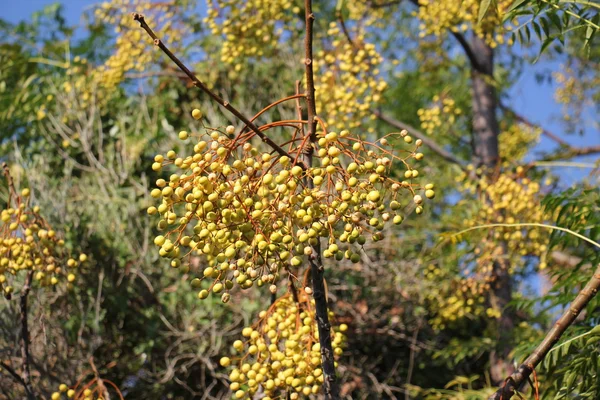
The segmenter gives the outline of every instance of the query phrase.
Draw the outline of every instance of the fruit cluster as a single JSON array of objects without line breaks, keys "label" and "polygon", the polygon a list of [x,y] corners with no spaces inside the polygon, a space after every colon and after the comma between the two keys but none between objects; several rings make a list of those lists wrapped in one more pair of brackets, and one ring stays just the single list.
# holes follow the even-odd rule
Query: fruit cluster
[{"label": "fruit cluster", "polygon": [[156,33],[161,39],[169,42],[169,46],[176,49],[181,45],[181,38],[185,37],[188,28],[183,24],[179,24],[177,16],[181,14],[187,8],[180,2],[151,2],[143,0],[112,0],[100,4],[95,10],[94,14],[97,20],[114,27],[115,33],[117,34],[114,53],[108,58],[104,64],[99,66],[93,71],[94,83],[107,91],[115,89],[124,79],[127,72],[138,72],[145,71],[150,66],[159,54],[153,50],[154,43],[139,27],[131,17],[131,12],[139,12],[158,29]]},{"label": "fruit cluster", "polygon": [[[483,177],[478,184],[481,190],[480,207],[477,220],[470,221],[470,226],[481,224],[504,223],[512,224],[520,222],[535,223],[543,223],[549,219],[541,206],[540,183],[515,174],[503,173],[494,182]],[[493,239],[497,241],[504,241],[507,245],[510,252],[520,257],[525,256],[542,256],[546,251],[549,238],[547,230],[534,227],[519,228],[508,227],[504,228],[494,228]],[[521,263],[512,263],[515,267]]]},{"label": "fruit cluster", "polygon": [[462,114],[462,109],[456,106],[455,102],[450,96],[439,96],[437,95],[433,97],[431,106],[427,108],[420,108],[417,112],[421,122],[421,128],[426,133],[433,136],[442,127],[451,126],[456,122],[456,118]]},{"label": "fruit cluster", "polygon": [[326,116],[327,125],[340,130],[345,128],[354,129],[362,125],[367,117],[375,118],[371,111],[378,104],[387,85],[384,79],[380,77],[379,67],[382,62],[382,58],[377,51],[374,45],[365,42],[364,31],[352,38],[352,44],[343,36],[337,23],[332,22],[327,33],[329,37],[335,38],[331,42],[331,46],[325,46],[326,50],[318,51],[315,58],[315,70],[319,72],[315,85],[317,104],[317,114]]},{"label": "fruit cluster", "polygon": [[[423,212],[424,198],[416,192],[422,188],[418,183],[419,171],[408,163],[412,160],[422,160],[423,154],[417,151],[421,144],[404,131],[396,135],[412,147],[402,159],[386,149],[388,141],[385,137],[376,143],[364,142],[346,130],[339,132],[319,132],[314,146],[315,166],[307,168],[300,163],[309,145],[305,136],[292,139],[288,157],[275,154],[270,147],[261,151],[249,141],[253,134],[241,132],[233,139],[234,127],[229,125],[224,132],[206,127],[207,140],[203,140],[202,135],[183,131],[178,136],[183,140],[193,140],[193,155],[181,156],[172,150],[156,157],[152,168],[158,172],[166,166],[175,166],[179,172],[158,180],[150,195],[161,203],[148,208],[148,214],[161,216],[157,226],[163,233],[153,240],[162,257],[169,259],[172,267],[188,271],[192,254],[207,256],[208,265],[191,284],[199,289],[204,281],[211,282],[199,291],[198,295],[202,300],[212,292],[221,294],[223,302],[229,301],[229,290],[236,284],[245,289],[254,285],[275,284],[282,270],[298,270],[312,255],[320,237],[329,239],[321,254],[327,258],[360,260],[357,246],[362,246],[368,238],[376,241],[382,239],[384,227],[389,223],[400,224],[403,219],[401,208],[406,205],[402,192],[408,193],[418,215]],[[396,181],[389,176],[395,162],[406,168],[404,181]],[[424,196],[431,199],[435,194],[432,184],[425,186]],[[193,116],[200,118],[200,110],[194,110]]]},{"label": "fruit cluster", "polygon": [[486,306],[485,301],[485,294],[490,289],[490,284],[484,278],[482,282],[474,276],[461,276],[447,270],[442,269],[434,265],[430,265],[425,272],[425,278],[435,289],[430,291],[426,298],[431,315],[429,322],[434,330],[440,330],[456,327],[467,320],[471,320],[486,315],[490,317],[495,314],[494,309]]},{"label": "fruit cluster", "polygon": [[221,53],[221,60],[226,63],[239,65],[240,59],[264,56],[277,47],[282,31],[278,24],[289,22],[302,11],[293,0],[277,0],[273,1],[261,0],[252,0],[241,2],[234,0],[212,0],[208,2],[207,16],[205,22],[214,36],[224,36],[224,41]]},{"label": "fruit cluster", "polygon": [[67,399],[82,400],[100,400],[109,399],[106,384],[110,384],[118,394],[119,392],[117,387],[110,381],[102,381],[101,384],[99,380],[95,379],[82,387],[81,389],[76,387],[80,385],[71,388],[65,383],[60,384],[57,391],[53,392],[50,397],[51,400],[63,400]]},{"label": "fruit cluster", "polygon": [[501,132],[498,138],[499,146],[499,152],[506,164],[503,166],[508,167],[508,162],[513,163],[522,161],[525,156],[529,151],[532,145],[538,141],[542,131],[540,128],[530,126],[522,124],[517,124],[513,123],[506,129]]},{"label": "fruit cluster", "polygon": [[76,278],[76,270],[87,258],[86,254],[81,254],[76,258],[70,258],[64,242],[42,217],[38,206],[30,207],[29,203],[30,189],[23,189],[20,196],[11,190],[10,200],[14,200],[14,205],[0,210],[0,288],[5,296],[10,296],[14,290],[11,281],[18,275],[23,272],[31,273],[33,279],[39,282],[41,286],[52,286],[57,284],[62,280],[67,282],[67,288],[71,287]]},{"label": "fruit cluster", "polygon": [[510,7],[513,2],[512,0],[501,0],[497,2],[497,8],[490,6],[482,21],[478,21],[479,15],[479,10],[482,0],[466,0],[462,1],[446,0],[439,1],[435,0],[418,0],[419,6],[417,13],[418,17],[422,22],[420,26],[421,36],[432,35],[437,36],[441,36],[445,34],[447,30],[458,32],[465,32],[471,28],[475,34],[483,38],[492,48],[505,42],[504,32],[511,30],[510,24],[502,25],[502,19],[503,13]]},{"label": "fruit cluster", "polygon": [[[222,357],[219,363],[224,367],[232,367],[229,377],[231,381],[230,387],[235,399],[248,399],[260,392],[265,400],[281,398],[288,392],[291,399],[296,399],[303,395],[319,394],[323,380],[323,373],[321,369],[321,359],[318,330],[315,317],[314,300],[309,300],[305,293],[299,292],[295,301],[291,293],[280,298],[266,311],[259,313],[259,321],[252,327],[246,327],[242,332],[244,339],[235,341],[233,346],[237,354],[233,357]],[[342,354],[345,337],[343,333],[347,330],[347,326],[342,324],[331,332],[334,355],[336,359]],[[330,319],[333,318],[333,313],[329,311]]]}]

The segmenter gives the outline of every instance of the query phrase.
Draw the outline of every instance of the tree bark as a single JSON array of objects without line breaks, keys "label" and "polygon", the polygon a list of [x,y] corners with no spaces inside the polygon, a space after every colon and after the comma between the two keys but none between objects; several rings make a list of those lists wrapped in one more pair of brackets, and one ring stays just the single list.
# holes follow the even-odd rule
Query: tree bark
[{"label": "tree bark", "polygon": [[498,106],[495,87],[493,81],[494,57],[492,48],[482,39],[475,35],[471,41],[471,48],[476,61],[472,67],[473,133],[473,149],[474,155],[473,160],[477,166],[487,167],[489,174],[497,168],[499,159],[498,137],[499,133],[499,126],[497,118],[497,110]]}]

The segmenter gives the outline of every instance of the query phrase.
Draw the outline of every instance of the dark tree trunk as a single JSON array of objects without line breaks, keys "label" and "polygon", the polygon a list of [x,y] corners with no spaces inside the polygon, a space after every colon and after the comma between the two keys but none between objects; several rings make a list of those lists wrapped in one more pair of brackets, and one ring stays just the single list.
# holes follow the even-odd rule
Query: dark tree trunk
[{"label": "dark tree trunk", "polygon": [[[475,165],[485,169],[485,174],[493,179],[499,167],[499,148],[498,144],[499,126],[497,116],[498,105],[495,85],[493,80],[494,60],[494,54],[492,48],[486,44],[484,40],[474,35],[471,41],[472,67],[473,147],[473,160]],[[509,338],[515,324],[512,313],[506,311],[506,307],[512,299],[512,285],[508,262],[505,257],[507,250],[505,244],[500,244],[492,270],[492,284],[489,296],[489,304],[503,312],[498,322],[498,347],[492,353],[490,357],[490,375],[494,384],[499,384],[514,371],[512,365],[509,361],[510,345]]]},{"label": "dark tree trunk", "polygon": [[499,127],[497,117],[497,98],[493,80],[494,58],[493,50],[480,38],[474,35],[471,44],[472,50],[476,60],[476,64],[472,69],[473,123],[473,141],[474,161],[477,166],[482,166],[488,169],[487,173],[492,173],[497,167],[499,159],[498,139],[499,131]]}]

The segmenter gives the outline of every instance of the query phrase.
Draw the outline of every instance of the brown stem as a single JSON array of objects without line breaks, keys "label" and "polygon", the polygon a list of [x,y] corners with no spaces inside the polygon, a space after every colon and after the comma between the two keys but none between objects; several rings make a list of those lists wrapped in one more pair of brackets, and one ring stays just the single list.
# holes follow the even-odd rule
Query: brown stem
[{"label": "brown stem", "polygon": [[31,288],[31,283],[33,274],[33,270],[27,274],[25,282],[20,295],[20,309],[21,331],[21,337],[20,344],[22,363],[22,378],[28,399],[36,399],[30,380],[30,368],[29,363],[30,359],[29,348],[28,310],[27,298]]},{"label": "brown stem", "polygon": [[[328,309],[326,292],[324,280],[324,269],[321,256],[321,245],[320,239],[314,247],[309,259],[312,281],[313,296],[315,300],[315,308],[321,353],[323,374],[324,378],[323,383],[325,399],[339,399],[340,395],[336,376],[331,336],[331,327],[328,316]],[[312,0],[305,0],[305,24],[306,28],[305,45],[305,68],[308,129],[306,133],[310,138],[311,143],[305,154],[305,162],[307,166],[312,166],[313,150],[312,144],[316,141],[316,128],[317,124],[313,64],[313,26],[315,17],[312,10]],[[306,183],[309,188],[313,187],[312,179],[308,178]]]},{"label": "brown stem", "polygon": [[[140,25],[154,41],[154,44],[160,48],[185,74],[189,78],[191,79],[194,85],[212,98],[216,102],[229,111],[255,133],[265,143],[282,156],[286,156],[291,158],[289,154],[260,130],[260,129],[239,111],[228,102],[223,99],[211,90],[202,82],[198,79],[196,75],[185,66],[185,64],[175,56],[157,36],[145,21],[144,16],[138,13],[132,13],[133,19],[141,24]],[[302,164],[300,166],[306,169],[306,165]]]},{"label": "brown stem", "polygon": [[571,325],[586,306],[595,296],[600,286],[600,263],[594,274],[572,303],[568,310],[565,311],[547,334],[543,340],[531,354],[517,369],[512,375],[505,380],[505,385],[488,398],[488,400],[509,400],[515,393],[527,380],[535,368],[545,357],[551,349],[558,341],[567,328]]}]

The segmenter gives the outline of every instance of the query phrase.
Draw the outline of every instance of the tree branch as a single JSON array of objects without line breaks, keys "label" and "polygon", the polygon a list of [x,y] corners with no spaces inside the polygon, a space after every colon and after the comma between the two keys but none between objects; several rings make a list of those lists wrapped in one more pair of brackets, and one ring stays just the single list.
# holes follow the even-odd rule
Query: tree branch
[{"label": "tree branch", "polygon": [[[227,101],[223,99],[211,90],[202,82],[198,79],[196,75],[187,68],[166,46],[157,36],[145,21],[144,16],[138,13],[132,13],[133,19],[141,24],[140,25],[154,41],[154,44],[160,48],[179,68],[192,81],[194,85],[208,95],[215,101],[230,112],[240,120],[268,145],[281,156],[286,156],[293,159],[290,154],[273,141],[266,135],[253,123]],[[300,166],[306,170],[306,165],[300,162]]]},{"label": "tree branch", "polygon": [[0,367],[4,368],[16,381],[24,387],[27,392],[27,385],[26,383],[18,373],[12,368],[9,365],[2,361],[0,361]]},{"label": "tree branch", "polygon": [[542,134],[562,146],[571,147],[570,144],[563,139],[551,132],[543,128],[539,125],[532,122],[511,108],[500,102],[500,108],[505,112],[511,115],[518,121],[530,127],[534,128],[538,128],[542,130]]},{"label": "tree branch", "polygon": [[588,303],[595,297],[600,286],[600,263],[594,274],[569,307],[558,320],[547,334],[544,339],[532,353],[505,382],[505,385],[488,398],[488,400],[509,400],[515,393],[527,380],[535,368],[544,358],[566,330],[575,320]]},{"label": "tree branch", "polygon": [[20,344],[22,363],[22,378],[28,399],[34,400],[36,398],[30,380],[30,370],[29,361],[30,361],[29,346],[28,312],[27,298],[31,288],[31,283],[33,274],[33,270],[27,274],[25,282],[20,295],[20,308],[21,330],[21,339]]},{"label": "tree branch", "polygon": [[501,109],[505,112],[511,115],[519,122],[533,128],[540,128],[542,134],[564,148],[563,150],[544,158],[543,161],[549,161],[573,158],[574,157],[600,153],[600,145],[581,147],[573,147],[565,140],[537,124],[533,123],[525,117],[506,105],[500,104]]},{"label": "tree branch", "polygon": [[459,32],[450,31],[452,34],[460,44],[464,51],[473,68],[479,72],[486,73],[479,62],[476,55],[473,51],[471,47],[463,35]]},{"label": "tree branch", "polygon": [[[466,55],[472,66],[472,68],[482,73],[487,74],[487,72],[483,68],[476,55],[473,51],[471,47],[463,35],[459,32],[455,32],[450,30],[451,33],[459,43]],[[410,0],[416,7],[422,7],[417,0]]]},{"label": "tree branch", "polygon": [[397,128],[406,130],[413,136],[420,140],[433,151],[443,158],[464,168],[465,163],[450,152],[443,148],[422,132],[412,126],[386,115],[379,111],[375,111],[375,115],[380,119],[388,124]]},{"label": "tree branch", "polygon": [[[326,292],[324,281],[324,269],[321,256],[321,244],[319,238],[317,244],[313,247],[313,251],[309,258],[314,300],[322,362],[324,395],[326,399],[336,400],[340,398],[339,388],[337,382],[331,336],[331,327],[328,316],[328,308]],[[308,129],[306,133],[310,138],[311,145],[307,150],[305,156],[305,164],[311,167],[313,159],[313,144],[316,140],[316,128],[317,124],[313,64],[313,26],[315,17],[312,8],[312,0],[305,0],[305,27],[306,31],[305,42],[305,68]],[[306,183],[311,190],[314,186],[312,179],[306,177]]]}]

